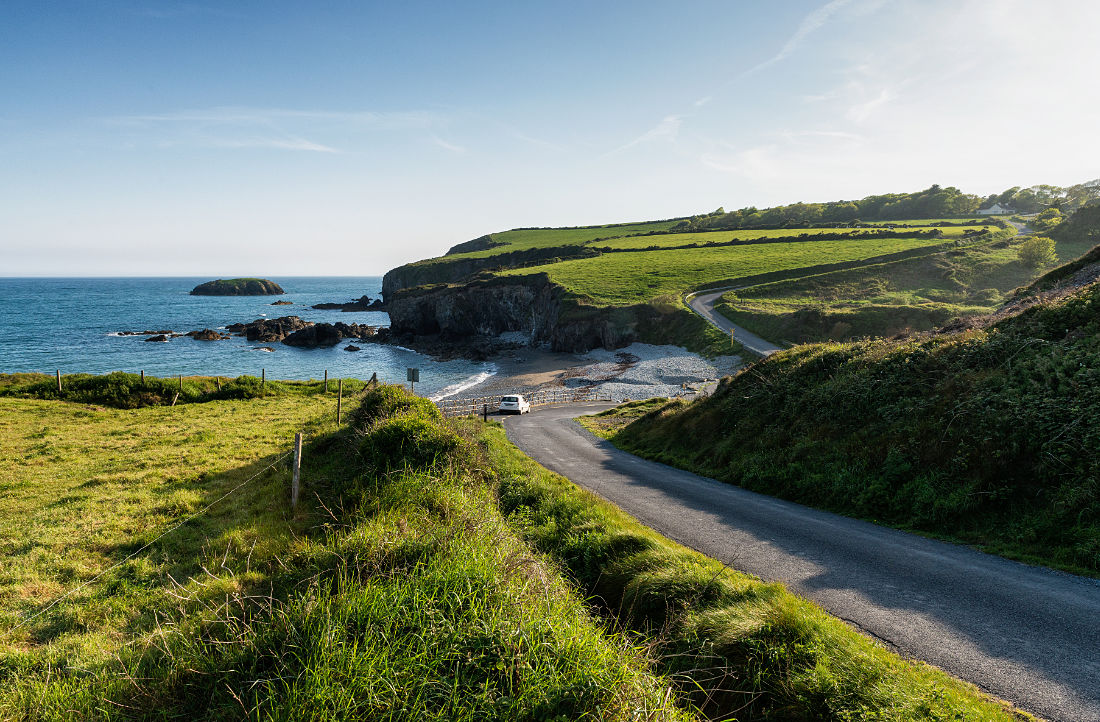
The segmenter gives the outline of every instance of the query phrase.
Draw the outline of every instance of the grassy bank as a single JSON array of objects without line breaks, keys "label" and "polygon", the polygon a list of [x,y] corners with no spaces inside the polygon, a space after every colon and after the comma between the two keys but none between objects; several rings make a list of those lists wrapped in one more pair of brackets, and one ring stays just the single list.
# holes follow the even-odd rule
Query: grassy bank
[{"label": "grassy bank", "polygon": [[[928,666],[904,662],[804,601],[677,546],[538,466],[506,441],[498,424],[443,420],[433,405],[394,386],[368,389],[346,428],[323,419],[311,425],[303,472],[306,495],[297,515],[286,513],[286,470],[274,469],[248,494],[182,525],[181,532],[142,550],[126,530],[144,520],[144,540],[183,514],[134,497],[129,508],[118,503],[118,491],[145,484],[154,496],[191,470],[193,483],[224,489],[247,458],[233,458],[232,448],[247,448],[268,464],[274,448],[250,448],[244,416],[280,412],[289,429],[307,422],[319,400],[307,397],[215,402],[174,409],[97,410],[66,403],[18,399],[0,400],[16,423],[5,437],[24,436],[24,453],[34,453],[42,425],[60,435],[42,466],[67,479],[87,500],[53,505],[60,487],[34,495],[35,483],[26,483],[24,506],[4,520],[52,513],[48,524],[77,531],[38,558],[39,569],[2,595],[7,608],[0,624],[0,717],[14,719],[203,719],[678,720],[704,716],[725,719],[1017,719],[1021,716]],[[113,573],[55,606],[52,621],[15,625],[99,568],[137,550],[141,552]],[[70,575],[60,567],[75,548],[101,558]],[[182,424],[213,437],[155,442]],[[115,439],[112,447],[77,446],[83,433]],[[133,473],[135,455],[151,460],[149,479]],[[99,413],[103,428],[73,430]],[[28,582],[47,578],[60,584],[47,590]],[[39,589],[35,600],[11,590]],[[99,519],[119,529],[95,532]],[[237,427],[241,437],[217,441]]]},{"label": "grassy bank", "polygon": [[754,490],[835,511],[968,543],[998,554],[1091,575],[1100,574],[1100,322],[1100,285],[1092,283],[1041,299],[1029,298],[1023,311],[991,324],[922,338],[808,345],[775,355],[724,381],[713,397],[690,404],[677,401],[640,417],[613,435],[614,442],[627,450]]},{"label": "grassy bank", "polygon": [[[602,627],[550,565],[512,533],[495,510],[489,486],[475,483],[470,470],[477,445],[443,423],[433,405],[393,387],[371,393],[349,428],[335,429],[330,399],[296,396],[125,411],[27,399],[1,399],[6,455],[20,454],[30,471],[6,478],[0,523],[10,531],[0,602],[0,719],[126,719],[687,719],[675,706],[667,683],[649,671],[645,651]],[[294,516],[287,509],[288,471],[277,461],[288,446],[290,432],[304,428],[314,438],[305,451],[303,502]],[[248,479],[231,497],[144,548],[146,544]],[[86,587],[80,586],[118,561],[123,563]]]},{"label": "grassy bank", "polygon": [[623,512],[538,465],[505,440],[502,429],[494,425],[483,429],[482,438],[497,476],[499,504],[512,525],[538,549],[558,561],[603,614],[648,644],[656,669],[673,681],[682,698],[711,718],[809,720],[1021,719],[1019,714],[930,666],[901,660],[814,605],[787,592],[781,584],[767,584],[689,550],[648,529]]}]

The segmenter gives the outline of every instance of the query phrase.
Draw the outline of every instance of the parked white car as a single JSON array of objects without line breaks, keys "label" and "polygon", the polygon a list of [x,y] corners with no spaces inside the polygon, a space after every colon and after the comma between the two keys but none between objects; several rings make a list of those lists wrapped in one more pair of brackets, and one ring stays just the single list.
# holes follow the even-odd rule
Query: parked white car
[{"label": "parked white car", "polygon": [[525,397],[518,395],[502,396],[499,406],[499,413],[514,413],[518,414],[529,413],[531,409],[530,403],[523,398]]}]

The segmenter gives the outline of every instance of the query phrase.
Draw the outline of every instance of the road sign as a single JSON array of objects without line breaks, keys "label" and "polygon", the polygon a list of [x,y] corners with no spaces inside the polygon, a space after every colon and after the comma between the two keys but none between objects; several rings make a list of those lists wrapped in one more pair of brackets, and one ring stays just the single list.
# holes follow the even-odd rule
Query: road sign
[{"label": "road sign", "polygon": [[420,382],[420,372],[419,368],[407,368],[407,382]]}]

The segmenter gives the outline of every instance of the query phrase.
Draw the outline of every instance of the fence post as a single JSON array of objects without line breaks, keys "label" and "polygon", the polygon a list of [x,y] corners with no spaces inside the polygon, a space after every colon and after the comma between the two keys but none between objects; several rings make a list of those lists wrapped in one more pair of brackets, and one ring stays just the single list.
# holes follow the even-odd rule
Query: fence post
[{"label": "fence post", "polygon": [[265,391],[266,387],[266,371],[263,367],[261,370],[261,389],[262,395]]},{"label": "fence post", "polygon": [[141,370],[140,371],[140,376],[141,384],[144,385],[145,381],[145,374],[143,369]]},{"label": "fence post", "polygon": [[484,404],[483,407],[483,421],[487,422],[488,408],[488,404]]},{"label": "fence post", "polygon": [[328,389],[328,373],[327,369],[325,369],[324,374],[324,393],[326,393],[327,395]]},{"label": "fence post", "polygon": [[58,391],[60,394],[62,391],[62,383],[61,376],[59,368],[56,372],[56,376]]},{"label": "fence post", "polygon": [[338,380],[338,391],[337,410],[336,417],[338,425],[341,421],[342,399],[342,378]]},{"label": "fence post", "polygon": [[174,396],[170,406],[173,407],[175,406],[180,395],[178,391]]},{"label": "fence post", "polygon": [[220,376],[217,376],[216,379],[217,390],[221,392],[221,383]]},{"label": "fence post", "polygon": [[179,392],[182,393],[183,389],[183,380],[182,375],[183,374],[179,375]]},{"label": "fence post", "polygon": [[295,512],[298,502],[300,478],[300,468],[302,448],[302,433],[296,433],[294,443],[294,454],[292,470],[291,503],[291,510]]}]

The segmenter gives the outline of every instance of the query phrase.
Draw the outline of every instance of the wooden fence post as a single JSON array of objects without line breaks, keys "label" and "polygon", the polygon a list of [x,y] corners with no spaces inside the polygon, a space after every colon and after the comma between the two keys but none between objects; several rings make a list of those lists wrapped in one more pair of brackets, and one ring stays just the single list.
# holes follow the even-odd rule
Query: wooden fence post
[{"label": "wooden fence post", "polygon": [[220,376],[217,376],[216,379],[217,390],[221,392],[221,383]]},{"label": "wooden fence post", "polygon": [[338,389],[337,412],[337,423],[339,424],[341,420],[342,392],[342,378],[338,380]]},{"label": "wooden fence post", "polygon": [[179,392],[182,393],[183,389],[183,380],[182,375],[183,374],[179,375]]},{"label": "wooden fence post", "polygon": [[262,395],[265,391],[266,385],[266,370],[262,368],[261,371],[261,389]]},{"label": "wooden fence post", "polygon": [[487,422],[488,409],[488,405],[487,403],[483,405],[483,421]]},{"label": "wooden fence post", "polygon": [[170,405],[173,408],[176,404],[181,393],[177,392],[174,396],[172,401]]},{"label": "wooden fence post", "polygon": [[62,383],[61,376],[59,368],[56,372],[56,375],[58,391],[60,394],[62,391]]},{"label": "wooden fence post", "polygon": [[324,393],[328,394],[328,373],[327,368],[324,372]]},{"label": "wooden fence post", "polygon": [[145,381],[145,374],[143,369],[141,370],[140,371],[140,376],[141,384],[144,385]]},{"label": "wooden fence post", "polygon": [[295,511],[298,503],[300,479],[300,468],[302,448],[302,433],[296,433],[294,443],[294,453],[292,469],[291,504],[291,511]]}]

